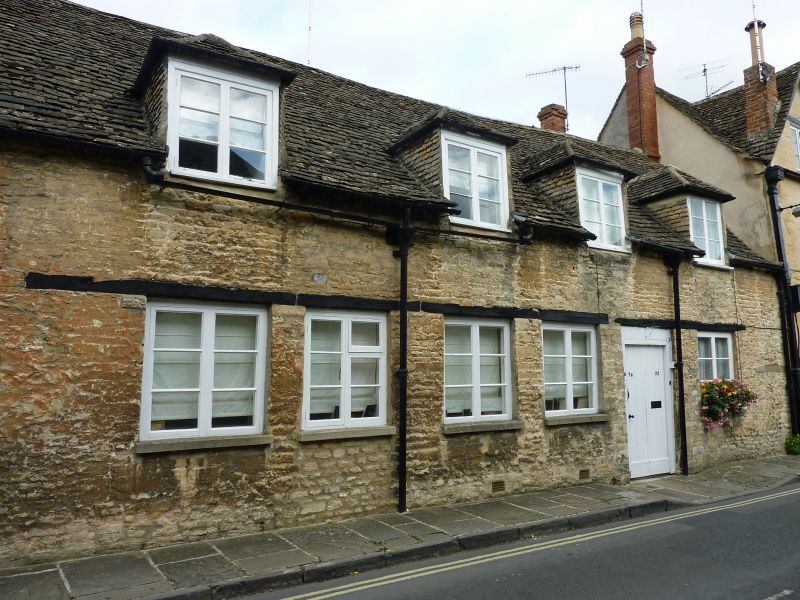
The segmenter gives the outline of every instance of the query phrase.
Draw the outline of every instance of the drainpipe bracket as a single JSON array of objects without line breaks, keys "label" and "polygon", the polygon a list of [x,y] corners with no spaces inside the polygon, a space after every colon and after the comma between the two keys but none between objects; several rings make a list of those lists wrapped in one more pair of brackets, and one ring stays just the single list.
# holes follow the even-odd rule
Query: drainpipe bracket
[{"label": "drainpipe bracket", "polygon": [[[414,244],[415,230],[411,227],[405,227],[397,225],[393,225],[386,228],[386,240],[389,245],[398,246],[401,248],[410,248]],[[402,250],[397,250],[394,254],[397,257]]]}]

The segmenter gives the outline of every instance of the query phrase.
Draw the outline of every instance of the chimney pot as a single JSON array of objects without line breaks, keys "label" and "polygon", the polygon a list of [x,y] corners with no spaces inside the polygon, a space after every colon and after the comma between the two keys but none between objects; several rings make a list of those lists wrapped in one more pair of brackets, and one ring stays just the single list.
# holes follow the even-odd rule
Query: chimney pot
[{"label": "chimney pot", "polygon": [[760,20],[755,20],[748,23],[745,28],[745,31],[749,33],[751,47],[752,65],[755,65],[761,62],[765,62],[763,36],[761,32],[766,27],[766,23]]},{"label": "chimney pot", "polygon": [[553,103],[542,107],[537,116],[540,122],[540,128],[562,133],[566,133],[566,126],[567,112],[564,106]]},{"label": "chimney pot", "polygon": [[630,16],[629,21],[631,33],[631,39],[642,39],[644,36],[643,15],[638,12],[633,12]]}]

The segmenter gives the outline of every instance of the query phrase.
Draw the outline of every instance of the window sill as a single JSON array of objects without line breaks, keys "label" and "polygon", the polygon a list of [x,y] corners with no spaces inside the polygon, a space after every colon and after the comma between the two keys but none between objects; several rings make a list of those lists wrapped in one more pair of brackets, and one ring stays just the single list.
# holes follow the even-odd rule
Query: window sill
[{"label": "window sill", "polygon": [[380,437],[388,437],[396,434],[396,428],[393,426],[379,426],[375,427],[351,428],[333,428],[325,429],[300,431],[298,434],[298,441],[303,442],[308,442],[332,440],[349,439]]},{"label": "window sill", "polygon": [[217,177],[212,175],[206,176],[199,174],[174,170],[167,170],[165,173],[165,180],[167,183],[188,184],[198,187],[207,188],[209,192],[231,190],[240,190],[244,193],[256,195],[258,192],[265,194],[265,197],[275,197],[267,194],[277,191],[277,180],[268,182],[259,182],[249,181],[245,179],[235,180],[227,180],[221,177]]},{"label": "window sill", "polygon": [[265,446],[271,445],[274,439],[272,435],[248,435],[240,436],[194,439],[179,439],[145,440],[135,442],[134,449],[135,454],[144,454],[213,449],[234,447]]},{"label": "window sill", "polygon": [[697,259],[693,259],[693,264],[697,266],[715,269],[726,271],[731,271],[735,269],[731,266],[723,263],[711,262]]},{"label": "window sill", "polygon": [[628,247],[624,247],[616,246],[597,242],[590,240],[586,241],[587,246],[591,248],[596,249],[614,252],[624,254],[632,254],[632,249]]},{"label": "window sill", "polygon": [[501,421],[490,421],[467,423],[445,423],[442,428],[444,435],[453,435],[469,433],[491,432],[496,431],[514,431],[523,429],[523,422],[519,420],[505,420]]},{"label": "window sill", "polygon": [[581,424],[604,423],[609,421],[608,415],[604,413],[598,413],[596,414],[586,414],[552,417],[545,417],[545,425],[550,427]]},{"label": "window sill", "polygon": [[451,216],[449,220],[451,225],[457,230],[461,229],[478,230],[486,231],[488,233],[505,233],[509,234],[513,233],[511,229],[503,225],[497,225],[461,219]]}]

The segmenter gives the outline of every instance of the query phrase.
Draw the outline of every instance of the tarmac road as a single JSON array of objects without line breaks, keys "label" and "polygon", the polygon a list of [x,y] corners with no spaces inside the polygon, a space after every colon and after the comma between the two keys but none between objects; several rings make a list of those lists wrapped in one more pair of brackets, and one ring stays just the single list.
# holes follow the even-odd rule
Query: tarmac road
[{"label": "tarmac road", "polygon": [[672,599],[800,600],[800,483],[771,491],[699,508],[685,509],[596,528],[520,542],[371,572],[343,579],[252,596],[247,600],[320,600],[328,598],[366,599],[474,599],[479,600],[544,599]]}]

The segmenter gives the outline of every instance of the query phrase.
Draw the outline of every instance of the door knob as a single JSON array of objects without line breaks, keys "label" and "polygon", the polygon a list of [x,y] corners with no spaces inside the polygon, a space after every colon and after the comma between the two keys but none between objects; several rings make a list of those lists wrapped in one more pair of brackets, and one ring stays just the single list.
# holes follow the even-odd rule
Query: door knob
[{"label": "door knob", "polygon": [[629,414],[628,417],[630,419],[631,419],[635,418],[633,414]]}]

